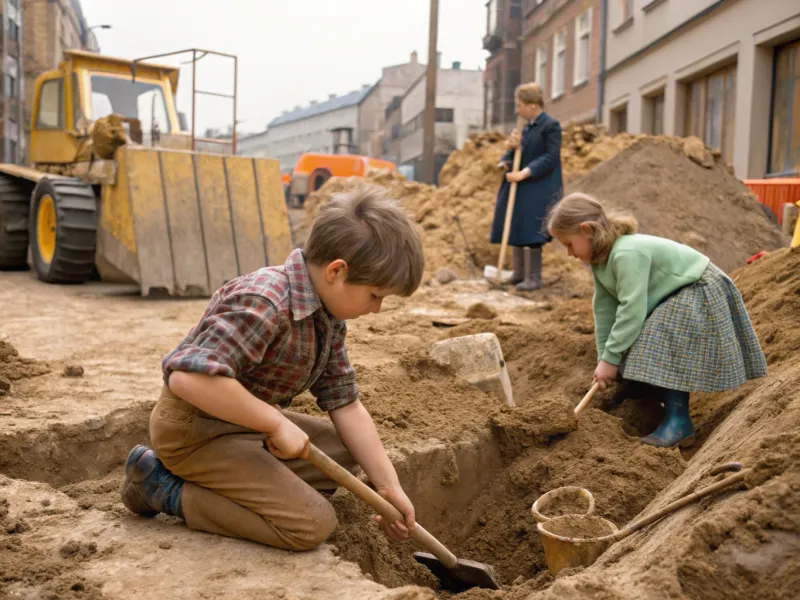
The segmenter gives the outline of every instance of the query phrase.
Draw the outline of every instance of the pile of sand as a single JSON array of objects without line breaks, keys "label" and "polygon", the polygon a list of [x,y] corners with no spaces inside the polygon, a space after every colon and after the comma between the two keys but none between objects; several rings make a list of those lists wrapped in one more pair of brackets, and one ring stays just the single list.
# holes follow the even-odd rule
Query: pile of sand
[{"label": "pile of sand", "polygon": [[[784,246],[787,241],[774,221],[769,219],[748,189],[730,173],[727,165],[695,138],[609,136],[588,126],[566,130],[562,161],[567,177],[567,192],[580,191],[593,194],[611,206],[632,211],[640,221],[642,231],[687,243],[706,253],[724,270],[729,271],[743,264],[748,257],[762,250],[772,250]],[[459,276],[476,276],[483,266],[498,262],[499,246],[488,243],[497,190],[503,173],[496,165],[502,153],[503,136],[496,133],[474,134],[460,151],[453,152],[443,168],[440,188],[407,181],[399,174],[383,173],[368,176],[366,181],[385,187],[397,198],[419,226],[426,253],[426,269],[430,274],[442,267],[451,269]],[[580,289],[585,274],[550,250],[544,256],[545,285],[553,285],[552,279],[567,279],[569,286]],[[333,178],[308,198],[305,223],[308,228],[321,205],[335,192],[350,189],[362,182],[361,178]],[[471,268],[469,259],[471,253],[478,269]]]},{"label": "pile of sand", "polygon": [[609,135],[604,127],[591,124],[580,126],[570,124],[562,133],[562,148],[561,155],[564,178],[568,181],[572,178],[584,174],[600,163],[608,160],[644,136],[625,133],[614,135]]},{"label": "pile of sand", "polygon": [[0,340],[0,396],[8,395],[11,391],[11,386],[12,382],[25,378],[29,378],[39,376],[48,373],[50,370],[48,366],[40,362],[33,359],[25,358],[20,357],[16,348],[6,341]]},{"label": "pile of sand", "polygon": [[689,245],[708,255],[714,263],[727,272],[744,265],[747,258],[763,250],[771,251],[786,246],[788,241],[774,221],[770,220],[747,187],[730,174],[724,161],[716,157],[707,168],[688,155],[693,151],[691,142],[679,148],[668,141],[657,139],[641,139],[615,157],[600,165],[586,175],[570,182],[567,192],[578,191],[592,194],[610,207],[631,212],[638,219],[641,232],[669,238]]}]

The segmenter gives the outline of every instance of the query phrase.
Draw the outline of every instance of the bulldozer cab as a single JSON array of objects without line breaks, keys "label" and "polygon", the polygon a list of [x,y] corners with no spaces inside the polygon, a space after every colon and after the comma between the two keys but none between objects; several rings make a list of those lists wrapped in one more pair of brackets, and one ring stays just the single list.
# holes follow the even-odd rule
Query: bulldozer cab
[{"label": "bulldozer cab", "polygon": [[46,73],[38,79],[35,87],[31,139],[31,163],[53,164],[73,162],[77,154],[80,136],[92,121],[114,114],[120,115],[125,122],[126,132],[132,141],[145,146],[167,147],[188,149],[191,145],[188,132],[181,125],[181,119],[176,109],[174,95],[177,90],[179,70],[174,67],[116,59],[82,51],[67,51],[59,68]]}]

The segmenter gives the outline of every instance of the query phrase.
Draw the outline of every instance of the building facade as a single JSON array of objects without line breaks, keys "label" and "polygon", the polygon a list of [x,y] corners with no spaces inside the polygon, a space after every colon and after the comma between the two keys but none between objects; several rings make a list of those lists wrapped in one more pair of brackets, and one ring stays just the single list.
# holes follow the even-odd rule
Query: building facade
[{"label": "building facade", "polygon": [[425,71],[426,65],[419,63],[418,54],[415,50],[410,56],[410,62],[383,68],[381,77],[362,99],[359,105],[359,154],[378,158],[384,154],[383,147],[384,135],[386,112],[395,97],[402,96],[409,88]]},{"label": "building facade", "polygon": [[484,105],[483,128],[508,132],[514,127],[515,121],[514,92],[521,81],[522,62],[522,45],[520,37],[522,32],[523,0],[489,0],[486,4],[486,34],[483,39],[483,48],[491,54],[486,60],[486,69],[484,73]]},{"label": "building facade", "polygon": [[2,94],[0,98],[0,162],[20,164],[24,160],[26,110],[25,108],[24,67],[22,47],[23,23],[23,9],[20,0],[6,0],[0,3],[0,13],[2,17],[2,43],[0,49],[0,70],[2,70]]},{"label": "building facade", "polygon": [[98,52],[99,48],[96,38],[85,20],[79,0],[0,0],[3,17],[2,68],[3,72],[2,105],[3,114],[0,120],[3,141],[1,149],[4,161],[22,163],[26,162],[35,80],[41,73],[58,67],[66,49],[80,49]]},{"label": "building facade", "polygon": [[265,132],[259,133],[239,139],[237,153],[245,155],[268,157],[279,160],[281,172],[290,172],[301,155],[306,152],[335,153],[357,153],[359,146],[359,103],[370,90],[369,85],[341,96],[332,93],[325,102],[312,101],[310,105],[305,107],[296,107],[291,111],[286,111],[269,123]]},{"label": "building facade", "polygon": [[708,146],[717,150],[732,165],[738,178],[759,177],[791,173],[800,174],[800,3],[781,0],[625,0],[608,2],[603,122],[612,130],[636,133],[660,133],[700,137]]},{"label": "building facade", "polygon": [[544,92],[546,112],[563,123],[572,122],[580,124],[598,121],[598,82],[600,70],[602,11],[603,2],[599,0],[524,0],[524,22],[522,34],[522,80],[526,82],[534,81],[540,84]]},{"label": "building facade", "polygon": [[[435,153],[434,183],[438,183],[438,173],[451,152],[462,147],[470,133],[482,130],[484,113],[483,80],[483,71],[461,69],[459,63],[454,63],[452,69],[441,69],[437,70],[436,95]],[[399,102],[399,117],[391,113],[386,120],[395,123],[392,127],[397,136],[390,136],[389,143],[394,143],[399,155],[398,164],[408,168],[412,179],[418,179],[421,175],[423,148],[423,127],[427,77],[423,74],[409,89]]]}]

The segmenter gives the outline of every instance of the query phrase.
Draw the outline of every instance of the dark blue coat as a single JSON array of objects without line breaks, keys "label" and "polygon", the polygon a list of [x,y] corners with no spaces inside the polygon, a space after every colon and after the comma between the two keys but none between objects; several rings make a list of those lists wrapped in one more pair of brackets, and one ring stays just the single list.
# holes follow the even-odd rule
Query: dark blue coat
[{"label": "dark blue coat", "polygon": [[[552,239],[544,229],[547,212],[550,206],[563,196],[563,186],[560,154],[561,144],[561,128],[558,121],[542,112],[532,124],[527,124],[523,129],[521,143],[522,151],[520,169],[529,168],[531,172],[530,177],[518,183],[508,242],[510,246],[522,246],[547,243]],[[501,244],[507,204],[511,184],[505,180],[505,175],[497,196],[495,211],[490,240],[494,244]],[[512,166],[513,151],[508,151],[501,160]]]}]

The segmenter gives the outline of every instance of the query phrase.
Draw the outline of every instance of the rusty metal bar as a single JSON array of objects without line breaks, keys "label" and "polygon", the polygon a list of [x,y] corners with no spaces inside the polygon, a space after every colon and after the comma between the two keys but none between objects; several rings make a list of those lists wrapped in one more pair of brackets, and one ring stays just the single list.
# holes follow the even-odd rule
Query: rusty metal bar
[{"label": "rusty metal bar", "polygon": [[235,157],[237,153],[237,99],[238,77],[238,57],[233,56],[234,64],[234,78],[233,101],[233,118],[232,141],[232,153]]},{"label": "rusty metal bar", "polygon": [[236,97],[233,95],[223,94],[219,93],[206,91],[202,90],[197,90],[196,93],[198,94],[228,98],[230,99]]},{"label": "rusty metal bar", "polygon": [[191,133],[192,137],[192,152],[196,151],[196,142],[195,144],[196,136],[196,50],[192,50],[192,129]]}]

